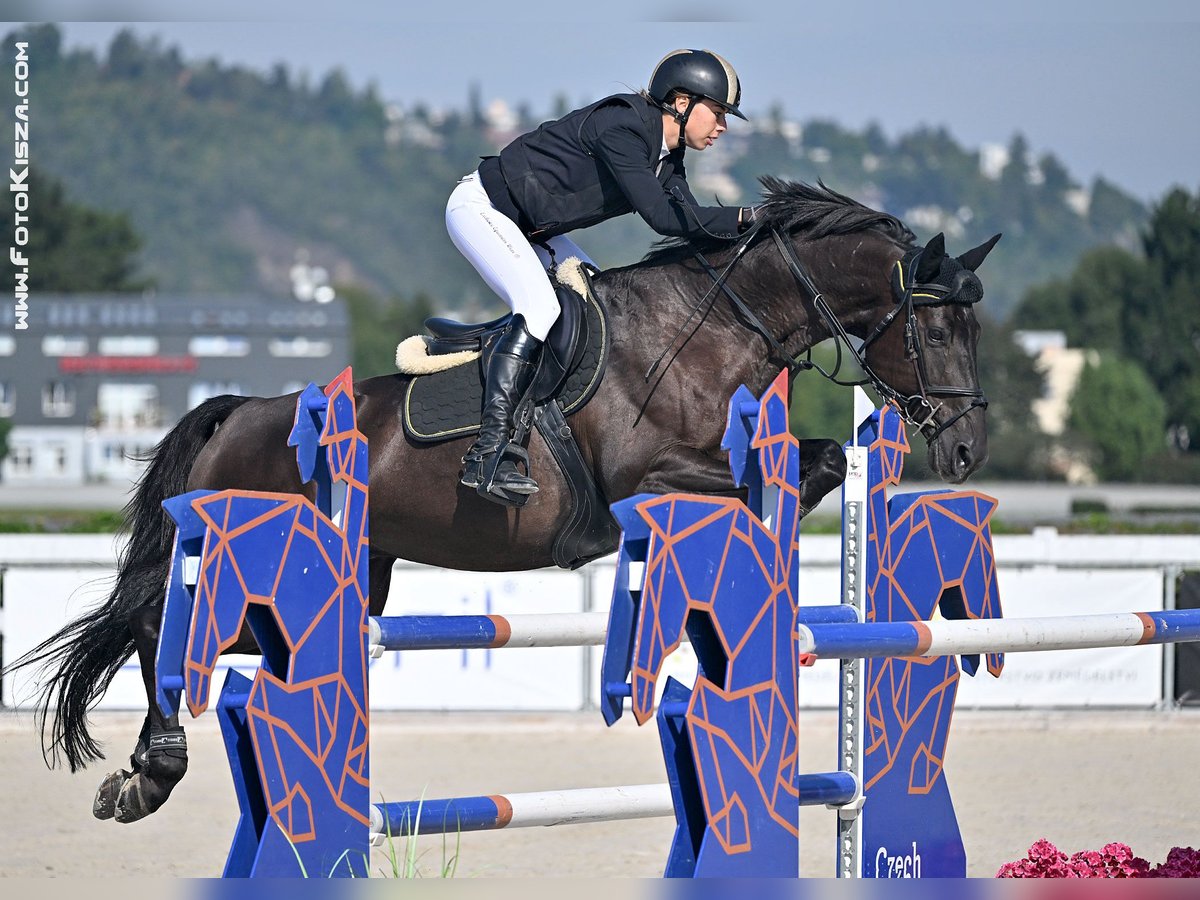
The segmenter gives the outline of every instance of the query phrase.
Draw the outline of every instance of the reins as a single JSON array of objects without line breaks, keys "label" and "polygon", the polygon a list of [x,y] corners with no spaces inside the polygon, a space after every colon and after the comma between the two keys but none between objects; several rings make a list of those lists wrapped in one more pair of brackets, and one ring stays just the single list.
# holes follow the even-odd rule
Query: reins
[{"label": "reins", "polygon": [[715,286],[720,288],[750,329],[756,332],[766,340],[771,350],[770,360],[780,363],[789,370],[789,385],[798,373],[809,366],[791,356],[761,320],[727,283],[727,277],[734,265],[741,257],[754,237],[762,227],[761,223],[756,223],[742,236],[741,241],[731,261],[719,276],[714,268],[701,253],[695,252],[695,257],[710,277],[714,278]]},{"label": "reins", "polygon": [[[911,250],[896,265],[892,290],[899,295],[896,304],[857,347],[804,268],[791,244],[776,225],[771,227],[770,234],[790,272],[834,339],[837,355],[833,371],[827,371],[811,359],[811,347],[803,357],[792,356],[761,320],[727,283],[729,275],[764,224],[757,221],[739,240],[730,262],[719,273],[699,251],[693,255],[714,283],[697,304],[668,345],[668,349],[700,308],[711,301],[718,289],[725,295],[746,326],[765,339],[771,354],[769,358],[787,368],[790,383],[801,370],[813,369],[833,383],[845,386],[870,383],[884,400],[894,405],[904,421],[914,427],[930,442],[974,408],[987,408],[988,402],[981,389],[950,386],[930,383],[918,334],[916,307],[971,302],[956,299],[945,286],[934,283],[918,283],[915,276],[923,251],[921,247]],[[905,394],[893,388],[880,377],[866,359],[868,349],[901,317],[904,321],[905,356],[913,362],[919,393]],[[936,417],[944,405],[933,400],[940,397],[969,397],[973,401],[945,422],[939,422]],[[843,347],[854,359],[866,377],[857,381],[841,381],[837,377],[843,363]],[[647,381],[667,354],[665,349],[646,374]]]},{"label": "reins", "polygon": [[[688,316],[667,343],[662,353],[655,360],[644,375],[644,381],[648,382],[657,370],[662,361],[695,315],[707,303],[711,308],[711,300],[719,288],[738,305],[745,309],[744,303],[731,290],[726,283],[727,277],[748,247],[751,239],[760,227],[756,224],[741,237],[730,261],[719,274],[697,251],[695,255],[714,282],[709,289],[692,308]],[[783,353],[785,359],[790,359],[782,347],[768,332],[763,331],[770,342]],[[753,313],[746,308],[746,312],[762,327]]]},{"label": "reins", "polygon": [[[830,330],[839,348],[844,345],[867,377],[858,384],[869,382],[884,399],[896,407],[904,421],[917,429],[930,443],[965,414],[978,407],[986,409],[988,402],[981,389],[932,384],[928,378],[924,354],[918,334],[916,307],[971,302],[956,299],[945,286],[934,283],[917,283],[916,274],[924,251],[921,247],[912,249],[896,264],[892,288],[899,296],[896,305],[876,325],[859,347],[855,347],[847,332],[806,273],[791,244],[785,240],[778,228],[772,228],[772,238],[799,285],[807,292],[816,310]],[[867,350],[903,315],[905,357],[913,362],[919,393],[904,394],[887,384],[866,361]],[[971,397],[972,402],[946,421],[939,423],[936,417],[943,405],[932,400],[939,397]],[[821,374],[840,384],[837,380],[814,365]]]}]

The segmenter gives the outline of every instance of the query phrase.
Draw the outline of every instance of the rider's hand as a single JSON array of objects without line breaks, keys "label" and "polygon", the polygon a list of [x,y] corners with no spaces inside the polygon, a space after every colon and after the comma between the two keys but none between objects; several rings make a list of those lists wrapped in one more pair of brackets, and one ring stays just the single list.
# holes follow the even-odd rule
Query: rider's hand
[{"label": "rider's hand", "polygon": [[758,207],[754,206],[742,207],[739,212],[738,224],[740,233],[746,231],[756,220],[758,216]]}]

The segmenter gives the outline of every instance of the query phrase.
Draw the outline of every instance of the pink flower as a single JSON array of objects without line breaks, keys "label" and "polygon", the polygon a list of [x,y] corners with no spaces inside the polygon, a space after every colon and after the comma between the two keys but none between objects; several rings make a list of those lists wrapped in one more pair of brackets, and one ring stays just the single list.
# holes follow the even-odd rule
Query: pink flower
[{"label": "pink flower", "polygon": [[1128,845],[1118,842],[1114,842],[1105,845],[1102,849],[1103,854],[1114,858],[1117,860],[1125,860],[1135,858],[1131,849]]},{"label": "pink flower", "polygon": [[997,877],[1014,878],[1053,878],[1080,877],[1070,864],[1066,855],[1060,851],[1048,840],[1042,839],[1037,841],[1031,846],[1025,859],[1006,864],[997,872]]},{"label": "pink flower", "polygon": [[1028,852],[1028,859],[1036,861],[1066,859],[1065,854],[1058,850],[1056,846],[1047,839],[1043,838],[1035,842],[1030,848]]},{"label": "pink flower", "polygon": [[1069,860],[1081,874],[1087,873],[1085,877],[1091,877],[1102,874],[1105,869],[1105,859],[1099,852],[1089,850],[1076,852]]},{"label": "pink flower", "polygon": [[1157,877],[1172,877],[1179,873],[1193,873],[1200,878],[1200,852],[1175,848],[1169,856],[1167,862],[1151,872],[1148,861],[1135,856],[1128,845],[1116,842],[1105,845],[1101,851],[1081,850],[1069,858],[1052,843],[1043,837],[1030,847],[1026,858],[1001,865],[996,877],[1011,878],[1102,878]]},{"label": "pink flower", "polygon": [[1145,873],[1145,877],[1164,878],[1193,878],[1200,877],[1200,851],[1193,848],[1186,848],[1174,847],[1168,854],[1166,862],[1159,865]]}]

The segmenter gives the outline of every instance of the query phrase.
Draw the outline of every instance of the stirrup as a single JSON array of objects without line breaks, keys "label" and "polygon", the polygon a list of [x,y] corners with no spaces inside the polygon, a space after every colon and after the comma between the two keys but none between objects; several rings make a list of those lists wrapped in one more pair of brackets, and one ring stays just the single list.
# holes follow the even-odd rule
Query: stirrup
[{"label": "stirrup", "polygon": [[[484,477],[482,482],[476,489],[480,496],[490,501],[516,507],[523,506],[529,496],[539,490],[537,483],[527,475],[522,475],[517,469],[518,464],[523,465],[526,473],[530,471],[529,457],[526,449],[518,443],[509,442],[494,453],[484,464]],[[516,484],[508,484],[498,479],[501,467],[508,463],[521,480]]]},{"label": "stirrup", "polygon": [[462,486],[474,490],[479,488],[483,481],[488,456],[486,454],[474,458],[462,457],[463,468],[460,474],[459,482]]}]

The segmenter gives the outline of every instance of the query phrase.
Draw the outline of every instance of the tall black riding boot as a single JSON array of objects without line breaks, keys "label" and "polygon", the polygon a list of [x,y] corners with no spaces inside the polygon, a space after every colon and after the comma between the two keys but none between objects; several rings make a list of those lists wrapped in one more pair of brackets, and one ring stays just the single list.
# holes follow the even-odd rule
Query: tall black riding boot
[{"label": "tall black riding boot", "polygon": [[507,330],[499,339],[488,363],[485,382],[481,427],[475,440],[463,458],[464,468],[460,481],[464,486],[476,489],[481,496],[498,503],[516,505],[507,495],[529,495],[539,490],[536,481],[521,472],[514,461],[504,451],[512,438],[516,410],[533,380],[542,343],[527,332],[523,315],[514,314]]}]

